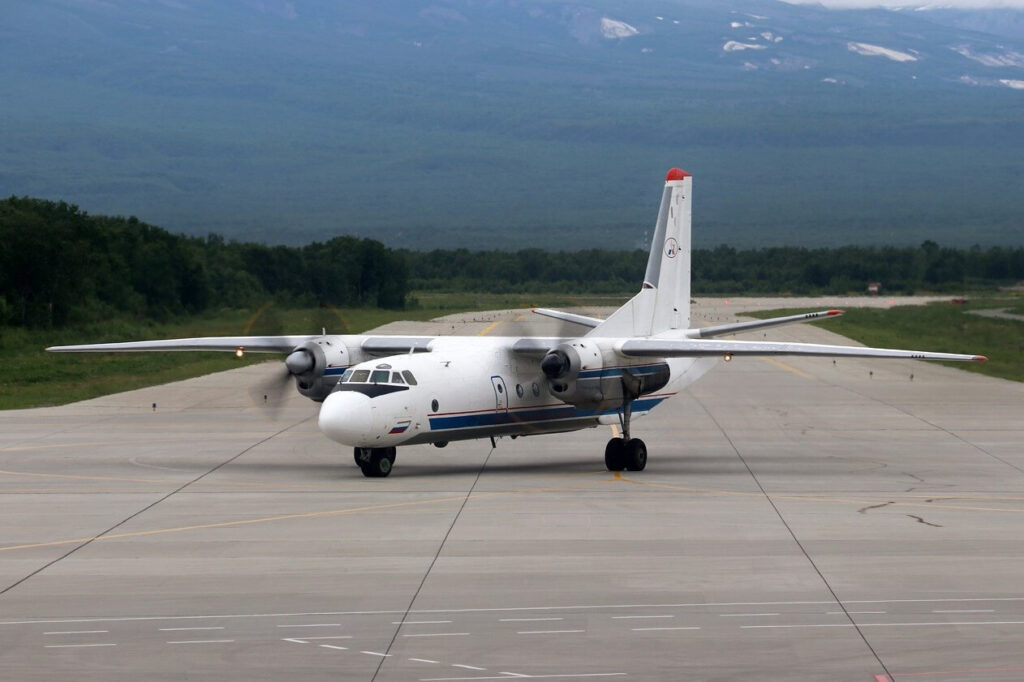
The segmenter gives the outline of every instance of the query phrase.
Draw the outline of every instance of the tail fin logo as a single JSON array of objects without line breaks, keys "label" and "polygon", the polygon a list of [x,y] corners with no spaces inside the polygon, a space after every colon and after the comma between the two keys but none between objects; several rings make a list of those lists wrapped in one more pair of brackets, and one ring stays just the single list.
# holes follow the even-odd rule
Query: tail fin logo
[{"label": "tail fin logo", "polygon": [[665,242],[665,253],[668,258],[675,258],[678,253],[679,249],[678,243],[676,239],[670,236]]}]

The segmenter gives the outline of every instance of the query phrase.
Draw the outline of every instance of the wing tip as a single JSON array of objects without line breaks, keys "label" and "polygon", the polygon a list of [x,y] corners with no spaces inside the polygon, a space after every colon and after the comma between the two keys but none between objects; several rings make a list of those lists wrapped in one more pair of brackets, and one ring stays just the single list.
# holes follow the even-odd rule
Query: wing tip
[{"label": "wing tip", "polygon": [[977,355],[973,357],[973,360],[977,362],[987,362],[988,360],[987,356],[981,355]]},{"label": "wing tip", "polygon": [[842,315],[846,312],[845,311],[840,309],[834,309],[827,311],[827,316],[837,316]]}]

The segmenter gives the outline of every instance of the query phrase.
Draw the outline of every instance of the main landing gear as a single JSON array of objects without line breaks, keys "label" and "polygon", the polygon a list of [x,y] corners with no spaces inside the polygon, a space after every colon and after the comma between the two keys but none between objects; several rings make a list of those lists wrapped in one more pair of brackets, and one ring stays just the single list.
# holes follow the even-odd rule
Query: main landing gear
[{"label": "main landing gear", "polygon": [[605,460],[606,468],[610,471],[641,471],[645,468],[647,460],[647,451],[645,443],[641,440],[630,437],[630,424],[632,400],[639,396],[640,390],[639,382],[633,377],[624,372],[623,381],[623,392],[624,396],[623,407],[619,414],[620,424],[623,437],[610,439],[605,449]]},{"label": "main landing gear", "polygon": [[354,461],[360,468],[365,477],[386,477],[391,473],[396,456],[396,447],[382,448],[363,448],[355,447],[354,452]]}]

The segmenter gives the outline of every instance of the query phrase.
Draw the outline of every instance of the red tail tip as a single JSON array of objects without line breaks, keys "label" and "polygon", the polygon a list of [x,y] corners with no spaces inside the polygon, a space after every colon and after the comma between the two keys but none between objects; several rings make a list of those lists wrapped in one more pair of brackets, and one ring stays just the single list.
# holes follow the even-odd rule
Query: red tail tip
[{"label": "red tail tip", "polygon": [[675,181],[682,180],[686,177],[692,177],[691,174],[679,168],[674,167],[669,170],[666,176],[666,181]]},{"label": "red tail tip", "polygon": [[828,316],[835,316],[844,314],[844,311],[840,309],[832,309],[834,310],[829,310],[827,313]]},{"label": "red tail tip", "polygon": [[985,356],[982,356],[978,355],[980,356],[975,356],[974,360],[977,361],[981,362],[985,362],[989,359]]}]

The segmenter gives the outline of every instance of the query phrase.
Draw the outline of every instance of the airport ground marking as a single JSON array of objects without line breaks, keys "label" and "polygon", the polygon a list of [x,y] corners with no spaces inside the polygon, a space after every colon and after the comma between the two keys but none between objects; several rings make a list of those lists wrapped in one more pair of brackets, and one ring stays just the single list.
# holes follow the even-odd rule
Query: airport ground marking
[{"label": "airport ground marking", "polygon": [[640,632],[647,631],[665,631],[688,630],[701,630],[702,628],[698,626],[678,626],[676,627],[653,627],[631,628],[632,631]]},{"label": "airport ground marking", "polygon": [[93,634],[108,633],[110,630],[79,630],[75,631],[58,631],[44,632],[43,635],[46,636],[60,635],[81,634]]},{"label": "airport ground marking", "polygon": [[79,648],[102,647],[107,647],[116,646],[116,643],[89,643],[85,644],[71,644],[49,645],[45,645],[45,648]]},{"label": "airport ground marking", "polygon": [[226,628],[223,626],[198,626],[196,627],[185,627],[163,628],[159,628],[159,631],[163,632],[174,631],[198,631],[221,630]]},{"label": "airport ground marking", "polygon": [[190,640],[172,641],[168,641],[167,644],[181,645],[200,644],[234,643],[235,639],[214,639],[212,640]]},{"label": "airport ground marking", "polygon": [[404,634],[401,636],[408,638],[440,637],[455,636],[467,636],[472,633],[467,632],[453,632],[449,633],[420,633]]},{"label": "airport ground marking", "polygon": [[740,626],[741,629],[797,629],[820,628],[851,627],[908,627],[931,626],[982,626],[1005,625],[1024,625],[1024,621],[934,621],[932,622],[907,622],[885,623],[842,623],[820,624],[788,624],[766,625],[748,625]]},{"label": "airport ground marking", "polygon": [[545,630],[523,631],[519,631],[515,634],[521,635],[542,634],[559,634],[582,633],[587,631],[583,629],[567,629],[565,630]]},{"label": "airport ground marking", "polygon": [[327,648],[337,650],[348,650],[348,647],[338,646],[339,645],[323,644],[318,645],[323,648]]},{"label": "airport ground marking", "polygon": [[813,380],[818,379],[815,376],[794,367],[788,364],[770,357],[761,357],[760,360],[767,363],[796,375],[802,378]]}]

